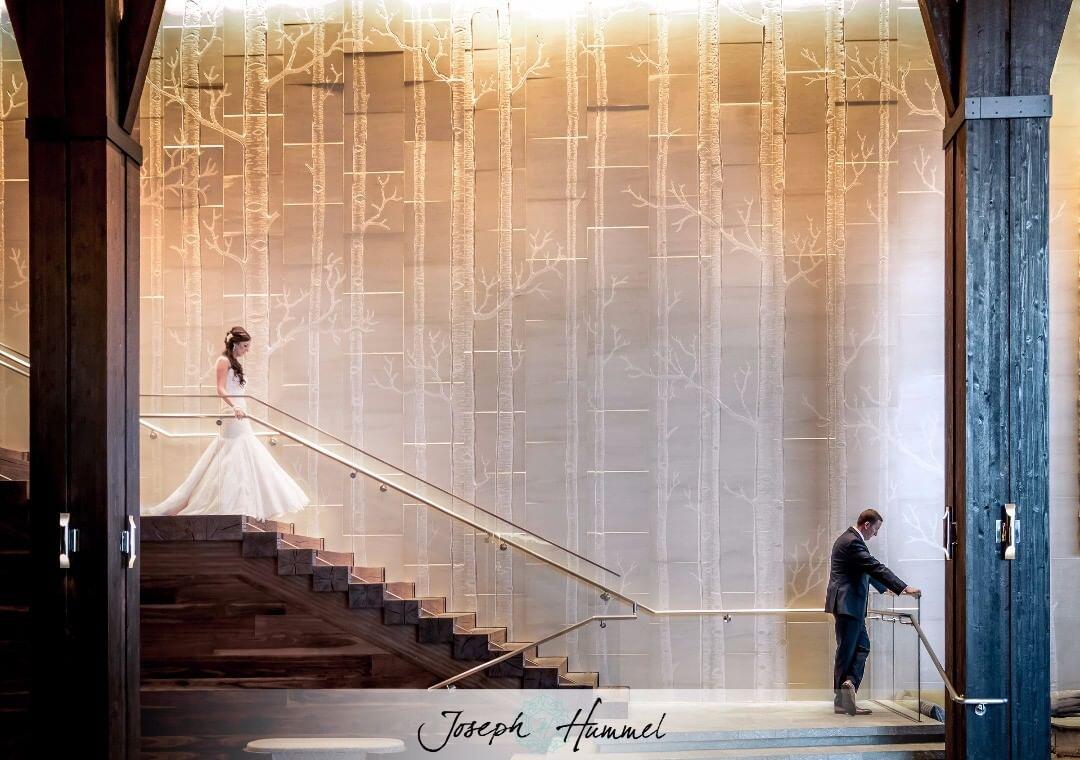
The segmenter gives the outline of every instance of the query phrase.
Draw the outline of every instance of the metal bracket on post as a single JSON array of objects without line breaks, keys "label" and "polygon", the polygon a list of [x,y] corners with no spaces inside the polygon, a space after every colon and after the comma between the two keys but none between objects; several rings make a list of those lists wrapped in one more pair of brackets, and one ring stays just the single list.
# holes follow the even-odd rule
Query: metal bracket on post
[{"label": "metal bracket on post", "polygon": [[1017,504],[1004,504],[1004,518],[997,521],[997,530],[1000,541],[1003,546],[1003,559],[1008,560],[1015,560],[1018,535],[1019,521],[1017,517]]},{"label": "metal bracket on post", "polygon": [[943,133],[943,148],[947,147],[963,123],[970,120],[1032,118],[1049,118],[1052,114],[1052,97],[1048,95],[1016,95],[1012,96],[980,97],[967,97],[947,120]]}]

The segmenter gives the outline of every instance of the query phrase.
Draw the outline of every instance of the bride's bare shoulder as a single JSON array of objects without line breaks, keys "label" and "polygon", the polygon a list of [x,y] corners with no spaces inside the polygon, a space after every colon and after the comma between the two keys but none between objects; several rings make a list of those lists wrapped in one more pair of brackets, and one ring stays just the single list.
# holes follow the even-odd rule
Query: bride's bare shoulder
[{"label": "bride's bare shoulder", "polygon": [[228,358],[223,355],[219,355],[217,359],[215,364],[215,368],[220,368],[224,366],[228,366],[229,362]]}]

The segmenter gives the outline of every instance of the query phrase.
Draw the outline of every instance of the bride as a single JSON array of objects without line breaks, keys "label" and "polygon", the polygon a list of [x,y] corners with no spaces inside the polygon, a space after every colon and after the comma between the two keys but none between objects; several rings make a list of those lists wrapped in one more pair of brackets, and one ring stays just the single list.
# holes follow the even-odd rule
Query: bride
[{"label": "bride", "polygon": [[149,515],[248,515],[262,520],[298,512],[309,504],[303,491],[257,439],[246,416],[245,381],[243,368],[238,359],[249,351],[251,338],[244,328],[237,326],[227,332],[224,351],[215,364],[217,394],[232,410],[234,419],[223,420],[217,437],[201,456],[188,476],[173,493],[160,504],[143,512]]}]

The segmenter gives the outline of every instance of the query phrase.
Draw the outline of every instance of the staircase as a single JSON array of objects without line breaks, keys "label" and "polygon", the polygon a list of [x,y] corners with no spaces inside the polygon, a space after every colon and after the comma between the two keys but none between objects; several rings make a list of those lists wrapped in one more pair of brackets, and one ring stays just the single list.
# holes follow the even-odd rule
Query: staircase
[{"label": "staircase", "polygon": [[[356,566],[353,555],[326,550],[324,539],[297,535],[293,525],[237,516],[142,517],[143,688],[258,686],[316,688],[351,686],[428,686],[522,645],[508,641],[505,627],[477,627],[475,613],[448,610],[445,597],[418,597],[413,583],[388,581],[384,568]],[[598,673],[570,672],[566,657],[541,657],[534,646],[461,682],[461,686],[511,688],[597,688]],[[269,637],[244,649],[184,642],[177,638],[177,626],[201,618],[206,637],[228,637],[216,629],[241,616],[245,602],[249,613],[301,615],[312,635],[305,640],[283,620],[279,640]],[[396,670],[400,678],[342,681],[341,669],[350,665],[336,656],[358,658],[353,667]],[[333,632],[340,636],[333,647],[318,644]],[[225,588],[224,578],[234,579],[231,591]],[[254,589],[262,596],[243,597]]]}]

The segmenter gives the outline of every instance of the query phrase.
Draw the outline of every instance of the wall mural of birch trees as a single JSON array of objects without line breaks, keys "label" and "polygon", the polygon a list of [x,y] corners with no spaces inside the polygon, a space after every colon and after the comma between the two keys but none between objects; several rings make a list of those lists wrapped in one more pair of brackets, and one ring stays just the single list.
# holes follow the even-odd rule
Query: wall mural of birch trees
[{"label": "wall mural of birch trees", "polygon": [[[168,0],[138,120],[143,162],[142,387],[145,392],[213,392],[212,364],[228,326],[244,323],[256,340],[246,362],[251,392],[465,499],[614,569],[620,591],[659,608],[817,607],[822,603],[831,540],[866,505],[884,510],[888,521],[875,552],[924,590],[924,623],[940,643],[943,633],[940,519],[943,488],[942,106],[916,0]],[[617,604],[440,516],[287,444],[272,449],[314,498],[297,526],[430,595],[448,595],[452,609],[476,611],[480,625],[509,625],[511,641],[532,639]],[[657,687],[716,687],[760,697],[829,686],[831,630],[825,618],[703,617],[586,628],[564,644],[577,670],[599,669],[602,683]],[[25,351],[27,313],[25,84],[6,15],[0,30],[0,341]],[[1066,411],[1076,397],[1077,232],[1076,105],[1057,80],[1053,141],[1054,183],[1055,325],[1070,325],[1054,355],[1052,395]],[[143,440],[143,499],[152,502],[175,485],[205,444],[198,440],[168,448]],[[1076,520],[1076,414],[1053,439],[1055,520]],[[5,446],[26,433],[18,387],[5,378],[0,397]],[[1079,549],[1055,544],[1054,596],[1075,592]],[[1074,646],[1058,637],[1056,679],[1062,689],[1080,685]],[[1080,43],[1075,22],[1066,34],[1062,60],[1075,70]],[[1056,607],[1055,624],[1076,627],[1075,613]]]},{"label": "wall mural of birch trees", "polygon": [[[217,334],[234,321],[254,327],[253,386],[269,400],[501,516],[528,527],[621,573],[620,589],[656,607],[817,606],[823,593],[829,539],[872,503],[892,515],[881,550],[918,584],[941,586],[933,535],[940,482],[940,345],[925,326],[941,324],[940,298],[908,318],[906,292],[936,293],[941,241],[922,244],[940,207],[937,92],[916,5],[906,0],[578,2],[555,4],[466,0],[412,4],[383,0],[278,3],[273,0],[186,0],[170,3],[140,126],[163,159],[148,165],[147,234],[162,274],[147,279],[147,359],[144,386],[171,391],[207,387]],[[605,607],[594,592],[485,542],[480,535],[293,451],[279,451],[317,501],[299,523],[341,548],[477,615],[483,625],[510,625],[513,640],[539,636]],[[673,620],[585,631],[567,644],[582,668],[598,668],[610,684],[743,688],[762,698],[785,688],[812,688],[828,674],[828,623],[763,618]],[[918,495],[904,485],[911,463],[921,469]],[[919,243],[903,236],[916,219]]]}]

